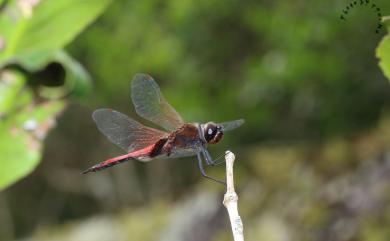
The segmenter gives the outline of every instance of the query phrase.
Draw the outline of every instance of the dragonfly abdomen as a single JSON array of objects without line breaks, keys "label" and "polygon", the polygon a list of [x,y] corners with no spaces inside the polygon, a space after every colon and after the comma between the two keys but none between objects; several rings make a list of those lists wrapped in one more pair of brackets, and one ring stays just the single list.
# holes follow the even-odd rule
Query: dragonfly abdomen
[{"label": "dragonfly abdomen", "polygon": [[112,158],[97,164],[93,166],[82,172],[82,174],[85,174],[91,172],[96,172],[110,167],[119,164],[128,160],[133,159],[141,161],[148,161],[152,159],[152,158],[161,154],[161,150],[167,140],[165,139],[161,139],[156,143],[154,144],[139,150],[128,153],[127,154]]}]

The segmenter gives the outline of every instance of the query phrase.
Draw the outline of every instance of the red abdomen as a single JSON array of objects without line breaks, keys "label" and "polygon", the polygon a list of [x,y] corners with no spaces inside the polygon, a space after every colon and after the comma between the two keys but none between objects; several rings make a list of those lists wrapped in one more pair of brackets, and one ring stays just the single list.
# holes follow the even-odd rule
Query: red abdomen
[{"label": "red abdomen", "polygon": [[128,153],[127,154],[115,157],[102,162],[95,165],[82,172],[82,174],[86,174],[86,173],[99,171],[126,161],[130,159],[134,159],[142,161],[148,161],[155,157],[163,153],[161,153],[162,148],[166,142],[168,140],[166,139],[161,139],[156,143],[139,150]]}]

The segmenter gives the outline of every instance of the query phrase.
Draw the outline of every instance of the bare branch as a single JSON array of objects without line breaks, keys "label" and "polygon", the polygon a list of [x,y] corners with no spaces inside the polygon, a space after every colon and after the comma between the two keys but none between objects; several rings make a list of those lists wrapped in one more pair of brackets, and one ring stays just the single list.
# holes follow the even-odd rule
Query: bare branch
[{"label": "bare branch", "polygon": [[227,190],[226,194],[225,192],[223,203],[227,210],[228,211],[231,224],[234,241],[244,241],[243,229],[243,225],[240,217],[238,211],[237,205],[238,197],[236,193],[234,188],[233,167],[235,156],[231,151],[226,151],[225,155],[226,165]]}]

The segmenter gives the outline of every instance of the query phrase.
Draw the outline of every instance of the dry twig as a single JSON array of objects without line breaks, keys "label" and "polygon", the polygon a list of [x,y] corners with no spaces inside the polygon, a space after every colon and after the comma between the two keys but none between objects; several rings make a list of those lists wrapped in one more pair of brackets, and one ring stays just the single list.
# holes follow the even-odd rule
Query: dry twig
[{"label": "dry twig", "polygon": [[226,151],[225,155],[226,165],[227,190],[226,194],[225,192],[223,203],[227,210],[228,211],[231,224],[234,241],[244,241],[243,229],[243,225],[240,217],[238,211],[237,205],[238,197],[236,193],[234,188],[233,169],[233,164],[235,159],[235,155],[230,151]]}]

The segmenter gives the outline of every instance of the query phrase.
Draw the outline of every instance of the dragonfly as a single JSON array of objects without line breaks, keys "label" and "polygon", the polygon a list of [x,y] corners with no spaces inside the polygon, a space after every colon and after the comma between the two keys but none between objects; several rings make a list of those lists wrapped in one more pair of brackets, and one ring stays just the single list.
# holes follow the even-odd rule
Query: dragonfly
[{"label": "dragonfly", "polygon": [[220,123],[209,122],[205,123],[190,123],[184,122],[182,118],[178,113],[165,99],[157,83],[150,75],[144,74],[136,74],[131,83],[131,98],[135,108],[136,113],[141,117],[163,128],[164,130],[157,129],[146,126],[120,112],[108,108],[98,109],[93,112],[92,117],[96,124],[98,129],[112,142],[124,150],[127,154],[118,156],[99,163],[89,168],[82,172],[84,174],[92,172],[96,172],[129,160],[136,160],[144,162],[159,158],[175,158],[193,156],[197,156],[199,169],[202,176],[221,183],[225,183],[207,175],[204,169],[203,162],[209,165],[215,165],[216,162],[212,158],[207,149],[208,145],[219,143],[225,132],[235,129],[243,124],[245,120],[241,119]]}]

